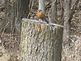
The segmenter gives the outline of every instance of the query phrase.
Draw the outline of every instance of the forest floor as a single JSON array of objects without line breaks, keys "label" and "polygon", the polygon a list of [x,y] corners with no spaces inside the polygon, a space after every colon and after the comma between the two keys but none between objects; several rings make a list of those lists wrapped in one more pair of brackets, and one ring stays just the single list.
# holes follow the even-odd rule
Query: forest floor
[{"label": "forest floor", "polygon": [[19,46],[20,40],[19,41],[20,37],[18,35],[14,34],[15,35],[7,34],[0,34],[0,61],[20,61],[19,55],[20,56]]}]

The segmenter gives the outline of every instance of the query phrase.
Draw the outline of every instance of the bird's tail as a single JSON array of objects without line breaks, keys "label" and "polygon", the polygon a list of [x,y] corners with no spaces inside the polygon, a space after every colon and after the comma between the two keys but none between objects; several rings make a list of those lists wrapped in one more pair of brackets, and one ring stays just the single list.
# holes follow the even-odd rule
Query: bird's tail
[{"label": "bird's tail", "polygon": [[50,22],[46,19],[43,20],[47,23],[48,23]]}]

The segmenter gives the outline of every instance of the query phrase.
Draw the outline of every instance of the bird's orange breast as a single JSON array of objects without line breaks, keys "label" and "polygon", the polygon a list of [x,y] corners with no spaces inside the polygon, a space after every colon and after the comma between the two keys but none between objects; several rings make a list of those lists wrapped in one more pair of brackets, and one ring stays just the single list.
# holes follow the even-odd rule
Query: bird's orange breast
[{"label": "bird's orange breast", "polygon": [[44,13],[40,11],[39,13],[39,11],[37,12],[36,13],[37,18],[42,19],[46,18],[45,17],[45,14]]}]

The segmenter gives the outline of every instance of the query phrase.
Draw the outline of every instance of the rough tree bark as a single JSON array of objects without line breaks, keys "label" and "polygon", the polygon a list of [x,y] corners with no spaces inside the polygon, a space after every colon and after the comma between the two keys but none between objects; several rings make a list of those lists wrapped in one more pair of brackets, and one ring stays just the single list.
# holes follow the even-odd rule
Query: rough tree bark
[{"label": "rough tree bark", "polygon": [[[79,2],[79,0],[64,0],[64,17],[63,15],[64,19],[64,25],[63,38],[63,45],[62,49],[63,47],[62,54],[62,61],[79,61],[77,57],[76,59],[77,54],[75,53],[77,52],[76,48],[76,44],[74,40],[75,39],[71,39],[75,37],[74,36],[73,37],[71,32],[72,30],[72,24],[73,20],[72,22],[73,16],[75,13],[75,9],[76,9]],[[77,36],[76,39],[77,41]]]},{"label": "rough tree bark", "polygon": [[62,42],[62,34],[63,28],[61,27],[59,27],[51,25],[45,23],[41,23],[33,20],[34,21],[27,19],[23,19],[22,23],[21,36],[20,48],[21,48],[22,61],[61,61],[61,56]]}]

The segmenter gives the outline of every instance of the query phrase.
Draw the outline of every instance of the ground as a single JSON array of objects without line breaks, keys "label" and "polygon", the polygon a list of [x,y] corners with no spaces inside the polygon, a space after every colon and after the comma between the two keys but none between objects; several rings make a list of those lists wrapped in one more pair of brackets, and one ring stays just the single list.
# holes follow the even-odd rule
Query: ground
[{"label": "ground", "polygon": [[13,36],[10,34],[2,34],[4,35],[0,34],[0,61],[20,61],[20,57],[19,46],[19,38],[18,40],[19,36],[17,35],[13,35]]}]

